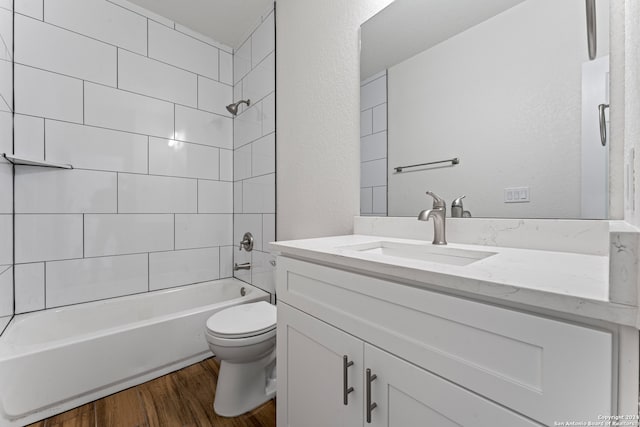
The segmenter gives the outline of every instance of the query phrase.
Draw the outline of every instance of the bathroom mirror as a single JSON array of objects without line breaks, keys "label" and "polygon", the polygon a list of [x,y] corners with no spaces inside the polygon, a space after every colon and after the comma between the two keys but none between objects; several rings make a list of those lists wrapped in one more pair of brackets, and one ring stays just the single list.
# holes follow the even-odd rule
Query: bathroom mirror
[{"label": "bathroom mirror", "polygon": [[[452,200],[464,195],[464,210],[474,217],[603,219],[608,217],[608,157],[609,149],[608,132],[609,62],[609,0],[598,0],[595,16],[597,50],[593,59],[589,58],[587,11],[585,0],[409,0],[396,0],[361,26],[361,211],[363,215],[413,216],[433,203],[424,191],[431,190],[447,201],[449,216]],[[405,167],[431,162],[442,162],[423,166]]]}]

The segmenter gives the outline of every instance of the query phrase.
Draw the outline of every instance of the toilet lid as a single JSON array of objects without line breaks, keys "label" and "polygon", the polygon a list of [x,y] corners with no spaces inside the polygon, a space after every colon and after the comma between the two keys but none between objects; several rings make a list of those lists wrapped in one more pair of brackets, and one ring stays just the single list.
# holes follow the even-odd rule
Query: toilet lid
[{"label": "toilet lid", "polygon": [[261,301],[256,303],[242,304],[224,309],[212,315],[207,321],[206,326],[213,334],[223,337],[241,337],[257,335],[276,328],[276,315],[277,311],[276,307],[265,301]]}]

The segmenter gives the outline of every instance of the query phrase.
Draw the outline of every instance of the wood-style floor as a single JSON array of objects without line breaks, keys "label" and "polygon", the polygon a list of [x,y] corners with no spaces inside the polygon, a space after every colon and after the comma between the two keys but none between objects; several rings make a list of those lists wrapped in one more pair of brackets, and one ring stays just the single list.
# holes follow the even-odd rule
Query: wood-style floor
[{"label": "wood-style floor", "polygon": [[213,410],[214,393],[220,365],[212,358],[148,382],[101,399],[31,425],[28,427],[121,427],[154,426],[165,427],[198,426],[233,427],[276,427],[275,402],[272,400],[247,414],[234,418],[225,418],[217,416]]}]

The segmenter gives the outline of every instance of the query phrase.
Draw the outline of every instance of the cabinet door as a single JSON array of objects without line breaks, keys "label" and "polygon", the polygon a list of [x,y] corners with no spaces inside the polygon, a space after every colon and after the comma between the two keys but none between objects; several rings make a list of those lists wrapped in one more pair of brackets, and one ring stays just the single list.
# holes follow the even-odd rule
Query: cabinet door
[{"label": "cabinet door", "polygon": [[[282,303],[278,305],[277,351],[277,423],[279,427],[344,427],[362,426],[363,342],[321,321]],[[347,368],[346,384],[344,380],[344,355],[353,364]],[[353,391],[347,394],[348,404],[344,404],[345,387],[353,387]]]},{"label": "cabinet door", "polygon": [[[364,424],[376,427],[401,427],[426,426],[449,427],[457,426],[490,427],[506,426],[513,427],[542,425],[523,417],[431,373],[370,345],[365,344],[365,368],[371,369],[371,374],[377,377],[368,385],[371,389],[371,404],[375,403],[376,407],[371,410],[371,424]],[[368,410],[365,396],[365,417]]]}]

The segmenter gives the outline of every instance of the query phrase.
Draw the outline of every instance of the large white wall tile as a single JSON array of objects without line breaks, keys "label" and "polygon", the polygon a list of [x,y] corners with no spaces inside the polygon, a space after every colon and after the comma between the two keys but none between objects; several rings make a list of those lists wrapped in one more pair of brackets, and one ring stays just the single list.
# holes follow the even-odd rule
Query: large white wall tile
[{"label": "large white wall tile", "polygon": [[0,317],[5,316],[9,316],[13,314],[13,304],[14,300],[13,287],[13,278],[12,267],[0,267]]},{"label": "large white wall tile", "polygon": [[234,75],[234,84],[239,82],[251,69],[251,39],[249,38],[243,45],[234,52],[233,63],[234,61],[234,67],[233,71]]},{"label": "large white wall tile", "polygon": [[252,254],[252,269],[251,284],[258,287],[267,292],[271,293],[275,293],[275,266],[271,264],[276,261],[275,256],[259,251],[254,251]]},{"label": "large white wall tile", "polygon": [[13,76],[13,71],[12,62],[3,60],[0,60],[0,111],[13,111],[13,92],[12,88]]},{"label": "large white wall tile", "polygon": [[263,247],[262,217],[260,214],[234,214],[233,235],[233,242],[237,244],[241,241],[245,232],[249,232],[253,235],[254,241],[254,247],[258,250]]},{"label": "large white wall tile", "polygon": [[361,173],[360,186],[365,187],[382,186],[387,185],[387,160],[386,159],[375,160],[361,163]]},{"label": "large white wall tile", "polygon": [[243,212],[242,205],[242,190],[243,182],[241,181],[237,181],[233,183],[233,197],[234,195],[233,212],[236,213],[241,213]]},{"label": "large white wall tile", "polygon": [[385,131],[373,134],[361,138],[361,148],[360,152],[361,156],[361,161],[367,161],[379,159],[387,157],[387,135]]},{"label": "large white wall tile", "polygon": [[147,19],[137,14],[104,0],[44,0],[44,15],[45,21],[123,48],[142,54],[146,54],[147,46]]},{"label": "large white wall tile", "polygon": [[118,213],[197,213],[197,181],[192,179],[130,174],[118,174]]},{"label": "large white wall tile", "polygon": [[110,215],[85,215],[84,227],[85,243],[85,256],[89,257],[172,250],[174,246],[174,216],[170,214],[126,214]]},{"label": "large white wall tile", "polygon": [[45,263],[39,263],[19,264],[15,266],[15,308],[16,314],[45,309]]},{"label": "large white wall tile", "polygon": [[175,112],[175,121],[176,133],[175,139],[183,141],[230,149],[233,148],[233,119],[195,109],[185,107],[177,105]]},{"label": "large white wall tile", "polygon": [[151,21],[150,20],[148,30],[148,37],[149,57],[162,61],[213,79],[218,79],[218,49],[194,38]]},{"label": "large white wall tile", "polygon": [[263,122],[262,134],[265,135],[276,131],[276,126],[275,99],[275,92],[262,99],[262,124]]},{"label": "large white wall tile", "polygon": [[233,90],[232,86],[199,76],[198,79],[198,108],[204,110],[229,117],[232,115],[226,110],[226,106],[237,100],[233,100]]},{"label": "large white wall tile", "polygon": [[276,241],[276,219],[275,214],[264,214],[262,219],[263,225],[263,243],[262,250],[266,252],[270,250],[268,244]]},{"label": "large white wall tile", "polygon": [[15,154],[24,156],[28,158],[37,159],[44,159],[45,151],[44,136],[45,128],[44,119],[39,117],[28,116],[16,114],[14,118],[14,132]]},{"label": "large white wall tile", "polygon": [[252,164],[252,175],[255,176],[263,175],[275,172],[275,133],[272,133],[256,141],[252,145],[252,154],[251,158]]},{"label": "large white wall tile", "polygon": [[137,255],[120,256],[73,260],[47,263],[46,270],[46,304],[48,308],[144,292],[148,291],[148,258],[146,253]]},{"label": "large white wall tile", "polygon": [[197,106],[198,87],[197,76],[194,74],[161,62],[123,50],[118,50],[118,88],[130,91],[193,107]]},{"label": "large white wall tile", "polygon": [[243,181],[243,213],[275,213],[275,173],[248,179]]},{"label": "large white wall tile", "polygon": [[362,86],[360,93],[361,98],[360,101],[360,105],[361,111],[372,108],[386,102],[387,98],[387,93],[386,74],[377,79]]},{"label": "large white wall tile", "polygon": [[13,42],[13,14],[8,10],[4,9],[0,9],[0,58],[7,61],[11,61],[13,57],[13,48],[12,50]]},{"label": "large white wall tile", "polygon": [[203,247],[224,246],[232,244],[232,225],[233,219],[231,214],[208,214],[186,215],[177,214],[176,217],[176,249],[202,248]]},{"label": "large white wall tile", "polygon": [[20,0],[15,3],[15,12],[29,16],[41,20],[43,19],[43,0]]},{"label": "large white wall tile", "polygon": [[[13,124],[12,113],[0,111],[0,153],[6,153],[10,154],[13,153]],[[6,163],[8,162],[0,157],[0,163]],[[1,103],[4,101],[0,100],[0,102]]]},{"label": "large white wall tile", "polygon": [[83,257],[83,225],[82,214],[69,214],[65,215],[57,214],[26,214],[22,215],[18,214],[15,217],[15,230],[16,234],[15,251],[16,263],[25,263],[49,260],[57,260],[79,258]]},{"label": "large white wall tile", "polygon": [[275,47],[275,36],[274,13],[271,13],[262,23],[251,36],[252,49],[251,53],[252,59],[252,67],[256,67],[267,55],[274,51]]},{"label": "large white wall tile", "polygon": [[117,189],[116,174],[111,172],[101,172],[75,169],[71,170],[24,166],[15,167],[16,172],[15,179],[15,207],[16,213],[115,213],[117,209]]},{"label": "large white wall tile", "polygon": [[18,63],[108,85],[115,86],[117,77],[116,70],[116,47],[98,41],[22,15],[15,15],[15,61]]},{"label": "large white wall tile", "polygon": [[147,165],[148,137],[141,135],[88,126],[49,120],[46,120],[46,156],[49,161],[71,164],[77,168],[142,173],[147,173]]},{"label": "large white wall tile", "polygon": [[360,188],[360,214],[373,214],[373,196],[372,187]]},{"label": "large white wall tile", "polygon": [[94,84],[86,82],[85,87],[85,123],[92,125],[113,129],[164,137],[173,137],[174,131],[174,105],[168,102],[120,90]]},{"label": "large white wall tile", "polygon": [[219,55],[219,80],[221,83],[225,83],[229,85],[233,85],[233,57],[230,53],[220,50]]},{"label": "large white wall tile", "polygon": [[387,103],[385,103],[373,108],[372,113],[373,117],[372,118],[373,121],[372,126],[372,132],[379,132],[387,129]]},{"label": "large white wall tile", "polygon": [[150,138],[149,155],[149,171],[153,174],[196,178],[213,179],[217,180],[219,176],[219,150],[216,148],[170,140],[154,138]]},{"label": "large white wall tile", "polygon": [[149,269],[149,278],[150,290],[155,290],[213,280],[217,280],[220,276],[219,260],[220,262],[219,248],[212,248],[196,249],[154,253],[150,254],[149,259],[150,264]]},{"label": "large white wall tile", "polygon": [[360,115],[360,137],[363,137],[372,134],[373,109],[367,109],[369,110],[362,111]]},{"label": "large white wall tile", "polygon": [[233,151],[229,150],[221,149],[220,152],[220,175],[219,179],[222,181],[233,181]]},{"label": "large white wall tile", "polygon": [[198,182],[198,213],[233,213],[233,182],[211,181],[202,180]]},{"label": "large white wall tile", "polygon": [[243,95],[255,102],[256,102],[275,90],[275,54],[271,53],[255,68],[246,76],[243,82]]},{"label": "large white wall tile", "polygon": [[[0,214],[13,214],[13,167],[9,164],[0,164]],[[1,240],[5,236],[0,236]]]},{"label": "large white wall tile", "polygon": [[244,145],[259,138],[263,135],[262,130],[262,124],[263,114],[262,103],[257,103],[244,111],[234,119],[234,147],[239,147]]},{"label": "large white wall tile", "polygon": [[224,278],[233,277],[233,264],[234,246],[227,246],[225,247],[220,247],[220,278]]},{"label": "large white wall tile", "polygon": [[373,187],[373,205],[372,209],[374,214],[382,214],[386,215],[387,211],[387,186],[380,187]]},{"label": "large white wall tile", "polygon": [[234,170],[233,168],[234,176],[234,181],[241,180],[251,177],[251,145],[246,145],[234,151]]},{"label": "large white wall tile", "polygon": [[15,102],[16,112],[19,113],[80,123],[83,121],[83,82],[77,79],[20,65],[15,63],[15,88],[16,98]]},{"label": "large white wall tile", "polygon": [[0,266],[14,263],[13,262],[13,215],[7,214],[0,214],[0,236],[3,236],[0,239]]},{"label": "large white wall tile", "polygon": [[5,10],[13,11],[13,0],[0,0],[0,8],[7,9]]}]

